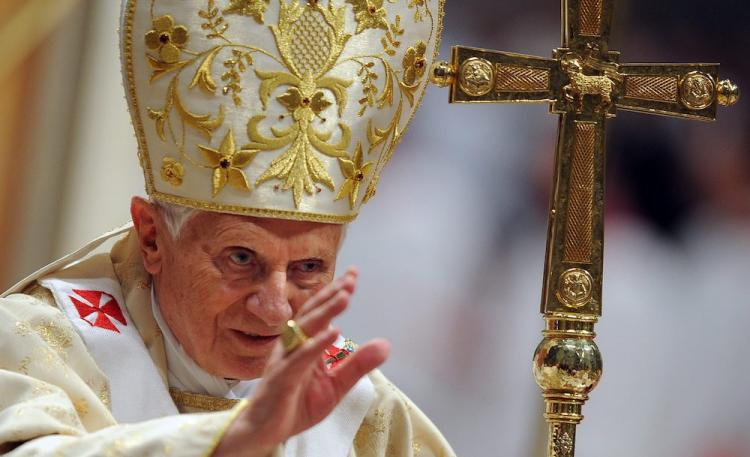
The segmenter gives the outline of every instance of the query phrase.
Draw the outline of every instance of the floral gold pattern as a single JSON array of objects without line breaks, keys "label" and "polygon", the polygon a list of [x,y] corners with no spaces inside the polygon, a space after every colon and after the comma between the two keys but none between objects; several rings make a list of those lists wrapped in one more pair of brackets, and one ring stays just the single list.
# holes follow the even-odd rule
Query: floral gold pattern
[{"label": "floral gold pattern", "polygon": [[339,162],[342,172],[346,178],[337,195],[336,200],[342,199],[347,196],[352,210],[355,206],[355,203],[358,196],[361,182],[366,178],[373,165],[372,161],[363,164],[361,144],[358,144],[355,150],[353,161],[351,160],[340,158]]},{"label": "floral gold pattern", "polygon": [[184,166],[177,160],[166,156],[163,160],[160,172],[162,179],[174,186],[179,186],[182,184],[184,176]]},{"label": "floral gold pattern", "polygon": [[174,21],[170,15],[164,15],[153,20],[153,29],[148,32],[145,36],[146,45],[149,49],[158,50],[160,60],[169,64],[173,64],[179,60],[181,49],[187,42],[188,38],[188,32],[187,28],[181,25],[175,26]]},{"label": "floral gold pattern", "polygon": [[230,6],[223,11],[224,14],[238,14],[252,17],[260,24],[264,24],[264,14],[269,4],[269,0],[231,0]]},{"label": "floral gold pattern", "polygon": [[238,189],[249,192],[250,188],[245,175],[242,169],[248,166],[259,150],[247,150],[243,149],[237,150],[235,144],[231,128],[224,138],[218,150],[204,146],[199,146],[209,166],[213,169],[212,192],[214,197],[224,188],[227,183]]},{"label": "floral gold pattern", "polygon": [[427,0],[409,0],[408,7],[410,8],[414,8],[415,12],[414,13],[414,21],[419,22],[423,21],[429,14],[427,10]]},{"label": "floral gold pattern", "polygon": [[346,2],[352,5],[354,9],[355,18],[357,22],[357,28],[355,33],[359,34],[368,29],[379,29],[388,30],[388,23],[386,17],[386,11],[383,5],[383,0],[346,0]]},{"label": "floral gold pattern", "polygon": [[[129,102],[133,115],[149,194],[156,199],[204,209],[254,215],[340,223],[354,219],[360,206],[374,195],[379,176],[410,121],[425,89],[427,60],[434,59],[441,30],[443,0],[320,0],[304,2],[297,0],[126,0],[123,50]],[[161,179],[154,183],[152,167],[158,170]]]},{"label": "floral gold pattern", "polygon": [[255,182],[259,185],[271,179],[283,180],[282,190],[292,189],[295,208],[299,207],[303,191],[312,196],[318,190],[314,183],[321,183],[333,191],[334,183],[315,151],[333,157],[346,157],[351,135],[347,125],[340,122],[341,140],[335,144],[328,143],[332,132],[321,132],[315,129],[312,122],[325,109],[333,104],[325,99],[324,90],[331,92],[338,107],[338,115],[342,114],[347,102],[346,89],[351,83],[345,80],[325,75],[334,65],[350,36],[344,33],[344,18],[345,8],[336,8],[331,3],[327,9],[313,2],[305,6],[295,2],[287,3],[281,0],[279,24],[271,27],[283,60],[291,72],[255,72],[261,80],[260,93],[261,101],[266,107],[270,94],[281,85],[289,86],[288,90],[276,99],[289,110],[295,122],[287,131],[274,131],[274,139],[267,138],[258,131],[258,124],[265,116],[256,116],[248,122],[249,147],[264,150],[275,150],[289,145],[285,153],[275,159]]},{"label": "floral gold pattern", "polygon": [[404,67],[403,80],[405,85],[412,86],[425,74],[426,68],[425,54],[427,47],[426,42],[420,41],[414,46],[408,48],[403,60],[403,69]]}]

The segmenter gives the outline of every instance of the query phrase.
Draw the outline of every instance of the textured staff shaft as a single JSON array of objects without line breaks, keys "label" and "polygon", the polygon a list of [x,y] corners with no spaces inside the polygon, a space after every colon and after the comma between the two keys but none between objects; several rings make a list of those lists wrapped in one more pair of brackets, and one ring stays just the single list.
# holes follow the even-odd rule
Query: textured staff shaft
[{"label": "textured staff shaft", "polygon": [[545,418],[549,425],[548,457],[570,457],[574,456],[576,426],[583,419],[582,406],[602,376],[602,361],[600,353],[594,341],[594,326],[601,312],[603,227],[605,114],[590,113],[564,113],[560,118],[553,190],[551,198],[547,247],[541,310],[546,321],[543,340],[536,349],[533,367],[535,379],[542,389],[545,401]]}]

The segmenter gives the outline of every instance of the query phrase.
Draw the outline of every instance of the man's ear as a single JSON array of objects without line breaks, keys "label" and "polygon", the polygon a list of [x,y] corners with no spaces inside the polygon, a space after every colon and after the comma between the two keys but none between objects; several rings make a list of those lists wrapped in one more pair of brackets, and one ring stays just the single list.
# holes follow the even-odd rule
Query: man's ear
[{"label": "man's ear", "polygon": [[152,275],[158,274],[161,270],[165,247],[164,245],[165,239],[163,231],[163,224],[159,224],[161,220],[156,208],[152,203],[140,197],[134,196],[131,201],[131,214],[138,240],[141,254],[145,270]]}]

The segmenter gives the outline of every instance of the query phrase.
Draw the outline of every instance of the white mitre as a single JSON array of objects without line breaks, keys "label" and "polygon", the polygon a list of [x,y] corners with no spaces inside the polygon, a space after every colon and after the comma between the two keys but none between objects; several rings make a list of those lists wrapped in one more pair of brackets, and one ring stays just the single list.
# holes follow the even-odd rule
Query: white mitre
[{"label": "white mitre", "polygon": [[444,0],[130,0],[125,0],[121,30],[123,69],[127,98],[136,132],[147,193],[155,199],[200,209],[258,216],[345,224],[355,218],[361,205],[374,195],[379,177],[421,101],[427,82],[427,72],[438,51]]}]

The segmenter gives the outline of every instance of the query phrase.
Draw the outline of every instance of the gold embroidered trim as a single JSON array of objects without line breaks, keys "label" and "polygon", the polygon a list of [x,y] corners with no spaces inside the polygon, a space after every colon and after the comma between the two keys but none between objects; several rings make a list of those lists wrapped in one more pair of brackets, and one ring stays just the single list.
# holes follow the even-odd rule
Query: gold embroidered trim
[{"label": "gold embroidered trim", "polygon": [[227,421],[215,435],[213,438],[211,443],[206,450],[202,457],[208,457],[212,455],[229,427],[233,424],[237,417],[246,409],[250,402],[246,399],[242,399],[244,400],[239,401],[236,406],[230,417]]},{"label": "gold embroidered trim", "polygon": [[136,137],[138,145],[138,157],[145,176],[145,190],[150,195],[154,192],[153,175],[150,163],[144,127],[141,117],[138,99],[136,95],[132,44],[135,11],[137,4],[137,0],[129,0],[126,6],[125,17],[123,23],[123,31],[124,37],[123,46],[123,50],[125,65],[125,69],[128,97],[132,108],[131,114],[136,132]]},{"label": "gold embroidered trim", "polygon": [[246,207],[234,205],[227,205],[216,203],[212,203],[189,199],[156,191],[153,191],[149,194],[154,198],[169,203],[177,204],[201,210],[222,212],[243,215],[262,217],[315,222],[341,224],[349,223],[357,217],[358,212],[346,215],[335,215],[319,213],[312,213],[293,211]]},{"label": "gold embroidered trim", "polygon": [[170,395],[175,403],[179,407],[187,407],[195,409],[199,409],[205,411],[223,411],[231,409],[240,403],[240,400],[222,398],[187,392],[174,388],[169,388]]}]

